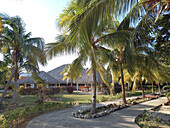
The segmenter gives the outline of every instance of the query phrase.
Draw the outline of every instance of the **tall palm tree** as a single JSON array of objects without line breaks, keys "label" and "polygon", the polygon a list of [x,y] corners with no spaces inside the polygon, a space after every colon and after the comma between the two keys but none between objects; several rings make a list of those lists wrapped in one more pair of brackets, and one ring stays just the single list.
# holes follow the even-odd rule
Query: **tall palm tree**
[{"label": "tall palm tree", "polygon": [[[79,53],[79,57],[75,60],[75,64],[80,67],[75,69],[82,69],[82,64],[88,60],[88,58],[91,62],[91,65],[93,74],[94,84],[94,91],[92,101],[92,108],[91,112],[93,113],[95,112],[96,102],[96,72],[98,67],[99,67],[97,62],[100,54],[102,50],[103,51],[107,49],[101,46],[104,46],[99,44],[104,37],[107,41],[112,35],[114,39],[115,37],[116,39],[117,35],[121,35],[125,36],[125,39],[124,39],[120,38],[120,42],[125,44],[125,40],[127,41],[127,35],[129,35],[130,31],[120,31],[116,33],[110,29],[116,29],[118,24],[117,20],[113,22],[112,18],[112,15],[106,18],[101,22],[99,22],[94,18],[96,17],[92,17],[92,22],[90,21],[85,22],[83,26],[79,27],[75,27],[78,26],[77,23],[76,18],[79,18],[79,13],[80,13],[85,10],[83,10],[83,9],[88,7],[89,3],[88,2],[85,6],[81,6],[81,2],[79,0],[81,8],[77,8],[77,3],[72,2],[71,6],[71,10],[67,11],[64,12],[64,15],[61,15],[61,19],[60,23],[62,28],[64,26],[69,34],[65,41],[61,43],[57,43],[54,45],[51,44],[47,45],[49,55],[54,55],[58,52],[61,52],[60,47],[64,50],[68,50],[70,46],[73,48],[78,49]],[[98,22],[98,24],[96,27],[93,27],[93,22],[94,22]],[[122,59],[118,62],[120,62],[120,66],[122,67],[122,63],[123,59]],[[124,28],[122,23],[120,27]],[[123,75],[123,71],[122,68],[120,68],[122,72]],[[68,17],[70,20],[70,22],[68,22]],[[122,28],[118,28],[119,31]],[[64,44],[65,48],[62,48]],[[126,100],[124,100],[124,103],[126,103]],[[75,13],[70,13],[73,11]],[[76,7],[76,9],[74,8],[72,7]],[[122,76],[122,80],[123,82],[123,78]],[[67,19],[66,21],[64,20]],[[108,44],[109,45],[110,41]]]},{"label": "tall palm tree", "polygon": [[43,52],[44,44],[44,40],[41,38],[31,38],[31,33],[25,33],[25,25],[20,17],[16,16],[17,17],[11,17],[7,15],[2,15],[1,13],[1,17],[3,22],[4,29],[4,33],[0,38],[0,46],[7,49],[6,53],[10,58],[12,61],[12,65],[13,65],[12,69],[13,69],[10,77],[5,88],[5,90],[2,96],[1,97],[0,102],[1,104],[5,95],[10,82],[13,77],[14,77],[15,85],[14,89],[13,102],[14,104],[16,101],[17,96],[17,92],[18,82],[17,84],[19,74],[19,70],[23,69],[23,68],[27,70],[28,71],[38,71],[39,65],[38,67],[38,62],[42,64],[44,64],[46,61],[45,53]]}]

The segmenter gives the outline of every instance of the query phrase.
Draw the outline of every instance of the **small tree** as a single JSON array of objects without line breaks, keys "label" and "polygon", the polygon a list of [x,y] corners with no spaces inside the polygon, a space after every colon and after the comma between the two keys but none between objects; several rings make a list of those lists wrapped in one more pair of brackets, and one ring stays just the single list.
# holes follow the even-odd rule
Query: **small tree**
[{"label": "small tree", "polygon": [[31,33],[25,33],[25,25],[20,17],[16,16],[17,17],[11,17],[7,15],[4,15],[0,14],[0,15],[2,19],[4,31],[3,35],[0,36],[0,49],[5,48],[6,50],[5,54],[11,59],[12,63],[12,72],[7,83],[4,91],[0,99],[0,103],[2,103],[3,100],[8,88],[12,78],[14,78],[15,84],[14,88],[13,101],[11,102],[16,103],[17,96],[17,92],[18,82],[17,84],[19,74],[19,70],[24,68],[25,69],[28,71],[36,71],[39,69],[38,62],[42,64],[43,64],[47,61],[46,60],[45,54],[43,50],[44,46],[44,40],[41,38],[31,38]]}]

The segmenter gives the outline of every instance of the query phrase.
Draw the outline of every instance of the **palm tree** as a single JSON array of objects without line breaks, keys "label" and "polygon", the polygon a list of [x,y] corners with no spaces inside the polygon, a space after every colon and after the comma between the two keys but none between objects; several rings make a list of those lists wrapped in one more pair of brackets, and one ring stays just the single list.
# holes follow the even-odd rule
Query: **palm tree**
[{"label": "palm tree", "polygon": [[67,84],[70,79],[71,81],[71,86],[73,86],[73,79],[75,82],[77,78],[80,77],[81,77],[81,72],[76,72],[76,71],[72,65],[73,64],[68,64],[60,74],[63,74],[63,82],[66,78],[67,80]]},{"label": "palm tree", "polygon": [[25,33],[25,28],[24,30],[25,25],[21,19],[21,18],[17,16],[15,17],[10,17],[7,15],[2,15],[1,13],[2,22],[3,20],[4,29],[4,33],[0,38],[0,46],[7,49],[7,50],[6,54],[9,56],[12,61],[12,65],[13,65],[12,69],[13,69],[10,77],[5,88],[5,90],[2,96],[1,95],[0,103],[2,103],[4,97],[10,82],[13,77],[14,77],[15,85],[14,89],[13,102],[14,104],[16,101],[17,95],[17,91],[18,84],[17,82],[19,74],[19,70],[23,69],[23,68],[27,70],[28,71],[38,71],[38,62],[42,64],[43,64],[46,62],[46,58],[44,52],[43,53],[44,44],[44,40],[41,38],[31,38],[31,33]]},{"label": "palm tree", "polygon": [[162,0],[164,1],[160,0],[146,0],[141,3],[145,5],[145,8],[147,8],[153,11],[153,12],[157,12],[157,16],[155,20],[155,23],[157,21],[160,15],[161,13],[162,15],[163,10],[165,12],[169,12],[170,15],[170,4],[169,0]]},{"label": "palm tree", "polygon": [[[73,48],[78,49],[79,53],[79,57],[75,60],[76,65],[79,65],[81,70],[82,68],[82,64],[88,60],[89,57],[89,60],[90,58],[93,75],[94,83],[94,92],[92,100],[92,108],[91,112],[93,113],[95,112],[96,102],[96,73],[99,63],[97,63],[100,54],[105,50],[107,51],[107,49],[101,46],[104,44],[100,45],[99,44],[104,37],[107,41],[110,37],[116,38],[118,34],[120,37],[121,33],[126,38],[124,39],[120,38],[122,44],[123,41],[124,45],[126,40],[127,42],[127,34],[129,38],[129,35],[130,31],[120,31],[116,33],[110,29],[114,29],[117,28],[118,23],[117,19],[114,23],[111,17],[113,16],[111,15],[101,22],[96,21],[94,16],[91,23],[91,21],[88,21],[83,24],[85,25],[78,28],[77,26],[76,28],[77,24],[76,18],[78,17],[79,13],[83,11],[82,9],[83,7],[77,9],[76,3],[73,2],[71,5],[71,8],[70,10],[64,12],[64,14],[60,16],[61,20],[60,23],[62,28],[63,26],[67,29],[66,33],[69,29],[69,34],[65,41],[61,43],[57,43],[54,45],[51,44],[47,45],[49,55],[54,55],[58,52],[63,52],[63,51],[58,49],[62,48],[63,50],[68,50],[70,46]],[[124,60],[122,59],[118,62],[120,62],[120,69],[122,74],[123,74],[122,63]],[[93,27],[93,25],[93,22],[94,22],[98,22],[98,23],[97,27]],[[121,24],[119,29],[117,30],[121,30],[121,27],[124,28],[123,24]],[[72,7],[76,7],[75,11]],[[123,92],[125,91],[124,86],[123,87]],[[86,4],[85,8],[89,5],[87,4]],[[68,17],[70,20],[70,22],[68,22]],[[123,77],[122,78],[123,84],[124,85]],[[120,51],[122,52],[121,55],[125,51]],[[110,33],[107,35],[106,37],[106,33]],[[126,100],[124,100],[124,103],[126,103]],[[63,45],[65,46],[64,49],[63,49]],[[70,13],[73,11],[75,13]],[[121,47],[124,49],[124,46]],[[66,21],[63,19],[67,19]],[[88,26],[92,26],[92,27],[90,27]],[[124,96],[125,98],[125,96],[124,92]],[[81,1],[80,4],[81,6]],[[109,45],[110,41],[108,44]],[[80,68],[75,68],[78,69]]]}]

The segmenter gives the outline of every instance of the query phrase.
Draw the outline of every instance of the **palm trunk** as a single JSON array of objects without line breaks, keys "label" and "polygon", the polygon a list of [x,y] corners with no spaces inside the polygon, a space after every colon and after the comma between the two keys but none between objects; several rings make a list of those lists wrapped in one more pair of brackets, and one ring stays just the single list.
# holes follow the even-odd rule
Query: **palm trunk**
[{"label": "palm trunk", "polygon": [[155,94],[154,86],[154,82],[152,82],[152,94]]},{"label": "palm trunk", "polygon": [[18,84],[16,79],[15,82],[13,97],[12,104],[16,104],[17,100],[17,92]]},{"label": "palm trunk", "polygon": [[158,82],[159,94],[161,94],[161,92],[160,83]]},{"label": "palm trunk", "polygon": [[17,68],[16,64],[12,72],[6,85],[4,89],[4,93],[3,91],[1,98],[0,99],[0,103],[1,105],[3,101],[5,96],[10,84],[12,79],[14,76],[17,69]]},{"label": "palm trunk", "polygon": [[144,89],[143,84],[143,82],[141,78],[141,83],[142,95],[143,100],[145,97]]},{"label": "palm trunk", "polygon": [[91,112],[92,114],[95,113],[96,107],[96,71],[93,67],[93,82],[94,80],[93,89],[92,101],[92,105]]},{"label": "palm trunk", "polygon": [[121,75],[122,87],[122,99],[124,104],[126,104],[127,103],[126,98],[125,91],[124,78],[122,65],[120,62]]},{"label": "palm trunk", "polygon": [[17,94],[18,82],[17,84],[18,78],[18,70],[17,72],[18,68],[17,61],[16,63],[16,70],[14,75],[14,79],[15,83],[13,97],[12,104],[15,104],[17,100]]}]

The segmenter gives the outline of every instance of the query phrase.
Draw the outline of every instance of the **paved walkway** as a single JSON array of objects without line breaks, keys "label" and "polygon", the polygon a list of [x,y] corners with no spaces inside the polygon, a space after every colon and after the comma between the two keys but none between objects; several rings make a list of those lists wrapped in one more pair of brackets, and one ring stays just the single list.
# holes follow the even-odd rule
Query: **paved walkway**
[{"label": "paved walkway", "polygon": [[[138,128],[138,127],[134,121],[137,115],[143,112],[143,110],[148,110],[167,101],[167,98],[165,97],[160,97],[160,98],[142,103],[131,107],[125,108],[121,110],[114,112],[106,116],[98,118],[90,119],[84,119],[74,118],[71,116],[72,112],[89,107],[89,105],[79,106],[70,109],[62,110],[58,111],[49,113],[48,114],[44,114],[35,118],[31,121],[29,123],[26,128]],[[106,103],[98,104],[98,106],[104,105],[102,104],[107,104],[111,103],[111,102],[104,102]],[[117,100],[115,101],[111,101],[113,102],[112,103],[116,103],[120,101],[121,100]]]}]

